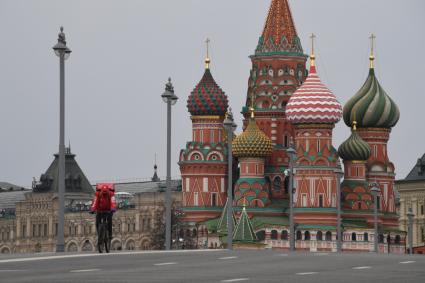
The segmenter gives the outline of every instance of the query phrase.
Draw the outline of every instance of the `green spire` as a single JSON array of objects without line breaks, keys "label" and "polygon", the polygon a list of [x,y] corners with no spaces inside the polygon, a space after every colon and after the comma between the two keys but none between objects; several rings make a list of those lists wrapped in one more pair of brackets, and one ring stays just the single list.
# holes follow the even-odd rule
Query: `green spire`
[{"label": "green spire", "polygon": [[253,228],[253,226],[247,213],[245,207],[243,207],[243,209],[235,230],[233,235],[233,239],[234,241],[245,242],[253,242],[257,241],[257,238]]},{"label": "green spire", "polygon": [[[228,204],[226,200],[226,203],[223,209],[220,219],[218,223],[217,230],[218,233],[223,235],[227,235],[227,216]],[[236,223],[236,219],[234,213],[232,212],[233,227],[235,227]]]}]

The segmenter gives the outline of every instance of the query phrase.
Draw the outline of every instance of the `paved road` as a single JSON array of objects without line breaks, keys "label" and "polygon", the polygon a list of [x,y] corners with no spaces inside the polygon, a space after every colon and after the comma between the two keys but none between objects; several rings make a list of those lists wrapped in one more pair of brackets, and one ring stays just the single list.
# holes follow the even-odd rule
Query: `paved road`
[{"label": "paved road", "polygon": [[287,253],[269,250],[261,251],[254,251],[198,250],[198,251],[148,252],[120,252],[108,254],[70,254],[18,255],[4,256],[0,257],[0,282],[180,282],[295,282],[299,283],[306,282],[374,282],[425,282],[425,256],[357,254],[311,253]]}]

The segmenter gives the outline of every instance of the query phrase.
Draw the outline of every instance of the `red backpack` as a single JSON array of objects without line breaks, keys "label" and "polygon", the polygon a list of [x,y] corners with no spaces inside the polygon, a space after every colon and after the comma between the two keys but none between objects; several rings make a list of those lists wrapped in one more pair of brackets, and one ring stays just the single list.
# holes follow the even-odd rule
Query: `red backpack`
[{"label": "red backpack", "polygon": [[111,199],[110,195],[109,190],[102,190],[99,195],[98,201],[98,205],[97,207],[98,211],[110,211],[111,209]]}]

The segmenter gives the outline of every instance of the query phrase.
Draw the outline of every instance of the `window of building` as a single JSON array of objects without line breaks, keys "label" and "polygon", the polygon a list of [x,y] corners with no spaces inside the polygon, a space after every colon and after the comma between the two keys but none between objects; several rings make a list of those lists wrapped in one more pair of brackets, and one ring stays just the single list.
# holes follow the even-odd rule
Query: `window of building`
[{"label": "window of building", "polygon": [[306,207],[307,205],[307,194],[302,194],[301,198],[302,200],[302,207]]},{"label": "window of building", "polygon": [[309,241],[310,239],[310,235],[309,231],[305,231],[304,236],[304,240]]},{"label": "window of building", "polygon": [[212,193],[211,196],[211,206],[213,206],[213,207],[217,206],[217,193]]},{"label": "window of building", "polygon": [[395,243],[396,244],[400,244],[401,239],[400,235],[396,235],[395,238],[394,244]]},{"label": "window of building", "polygon": [[332,241],[332,233],[329,231],[327,231],[325,235],[325,240],[328,241]]},{"label": "window of building", "polygon": [[381,208],[381,200],[380,196],[377,196],[377,202],[376,206],[377,204],[377,209],[380,210]]},{"label": "window of building", "polygon": [[41,237],[42,235],[42,224],[39,224],[38,227],[38,236]]},{"label": "window of building", "polygon": [[369,241],[368,237],[368,233],[365,232],[363,236],[363,240],[366,242],[368,242]]},{"label": "window of building", "polygon": [[273,240],[277,240],[278,236],[278,232],[276,230],[272,230],[271,233],[271,239]]},{"label": "window of building", "polygon": [[288,240],[288,232],[285,230],[283,230],[281,234],[281,239],[284,240]]},{"label": "window of building", "polygon": [[356,203],[358,204],[358,210],[361,210],[362,209],[361,202]]},{"label": "window of building", "polygon": [[55,223],[55,236],[59,235],[58,234],[58,223]]},{"label": "window of building", "polygon": [[319,207],[323,207],[323,194],[320,194],[319,197]]},{"label": "window of building", "polygon": [[203,179],[203,192],[208,192],[208,179],[209,178],[205,177]]},{"label": "window of building", "polygon": [[32,226],[32,236],[35,237],[36,237],[36,226],[34,223]]},{"label": "window of building", "polygon": [[27,233],[26,229],[26,225],[24,225],[26,224],[22,225],[22,237],[25,238],[26,238],[26,231]]},{"label": "window of building", "polygon": [[320,152],[321,150],[321,146],[320,139],[317,139],[317,152]]},{"label": "window of building", "polygon": [[384,241],[384,235],[383,234],[379,234],[378,241],[379,243],[383,243]]},{"label": "window of building", "polygon": [[284,135],[283,144],[286,149],[289,145],[289,138],[287,134]]},{"label": "window of building", "polygon": [[273,183],[273,189],[276,191],[280,191],[281,187],[281,178],[278,176],[274,178]]},{"label": "window of building", "polygon": [[296,240],[302,240],[302,235],[301,231],[298,230],[296,233]]},{"label": "window of building", "polygon": [[357,236],[355,232],[353,232],[351,236],[351,240],[354,241],[358,240],[357,239]]},{"label": "window of building", "polygon": [[420,207],[421,211],[421,215],[424,215],[424,205],[421,205],[421,209]]},{"label": "window of building", "polygon": [[195,192],[194,195],[194,206],[198,206],[199,205],[198,198],[198,192]]},{"label": "window of building", "polygon": [[323,233],[320,231],[318,231],[316,235],[316,240],[318,241],[322,241],[323,239]]},{"label": "window of building", "polygon": [[48,231],[47,228],[48,228],[47,224],[44,224],[44,236],[47,236],[48,235]]}]

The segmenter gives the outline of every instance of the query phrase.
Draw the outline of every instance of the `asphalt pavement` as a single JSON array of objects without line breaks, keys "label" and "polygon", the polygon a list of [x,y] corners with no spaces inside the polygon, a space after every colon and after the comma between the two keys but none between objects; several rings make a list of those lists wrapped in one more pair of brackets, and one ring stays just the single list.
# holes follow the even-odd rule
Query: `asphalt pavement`
[{"label": "asphalt pavement", "polygon": [[290,253],[270,250],[252,251],[200,250],[190,251],[146,251],[116,252],[108,254],[84,253],[75,254],[65,253],[58,254],[16,255],[0,256],[0,282],[154,282],[295,282],[299,283],[306,282],[377,282],[425,282],[425,256],[417,255],[378,255],[371,253],[354,253],[346,254],[324,253]]}]

